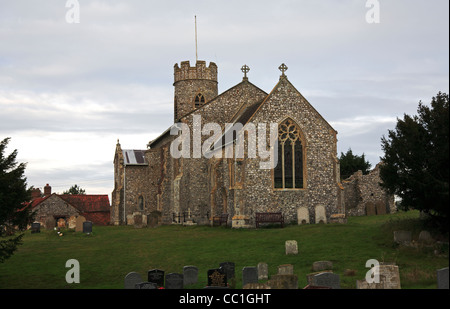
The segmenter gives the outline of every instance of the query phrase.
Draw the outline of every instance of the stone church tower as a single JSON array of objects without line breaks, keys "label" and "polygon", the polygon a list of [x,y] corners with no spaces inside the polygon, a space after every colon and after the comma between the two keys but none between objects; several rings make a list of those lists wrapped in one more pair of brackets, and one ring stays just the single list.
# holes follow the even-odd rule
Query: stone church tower
[{"label": "stone church tower", "polygon": [[[268,159],[261,156],[225,156],[227,152],[235,153],[238,141],[234,140],[213,151],[221,152],[222,156],[207,156],[202,152],[201,156],[195,156],[192,148],[191,156],[175,157],[170,150],[174,142],[180,136],[172,135],[170,127],[147,144],[147,148],[142,150],[124,149],[117,142],[114,160],[115,181],[112,196],[111,224],[140,224],[145,221],[150,225],[169,224],[212,224],[214,217],[224,214],[228,215],[228,223],[234,227],[255,227],[255,213],[282,212],[285,222],[311,223],[330,222],[336,216],[345,216],[344,192],[340,179],[337,155],[337,132],[290,82],[285,73],[288,67],[282,64],[279,68],[282,73],[272,90],[267,92],[252,84],[247,76],[250,68],[245,65],[241,69],[244,74],[242,80],[232,87],[219,94],[218,87],[217,65],[213,62],[197,61],[193,67],[187,60],[174,65],[174,122],[186,125],[190,134],[189,146],[200,139],[202,145],[208,140],[214,139],[214,145],[224,139],[225,129],[231,124],[234,128],[230,134],[249,136],[248,128],[258,128],[257,141],[267,139],[265,151],[280,158],[274,168],[261,168],[261,163],[266,163]],[[194,119],[200,119],[201,125],[216,124],[221,130],[220,134],[196,134]],[[277,127],[274,141],[266,135],[259,135],[260,124],[268,129],[274,123]],[[247,151],[249,141],[247,136]]]},{"label": "stone church tower", "polygon": [[182,117],[200,107],[207,102],[218,95],[217,68],[217,64],[211,62],[208,68],[205,61],[197,61],[195,66],[191,68],[189,61],[183,61],[180,68],[177,62],[174,66],[174,88],[175,93],[174,100],[174,122],[176,122]]}]

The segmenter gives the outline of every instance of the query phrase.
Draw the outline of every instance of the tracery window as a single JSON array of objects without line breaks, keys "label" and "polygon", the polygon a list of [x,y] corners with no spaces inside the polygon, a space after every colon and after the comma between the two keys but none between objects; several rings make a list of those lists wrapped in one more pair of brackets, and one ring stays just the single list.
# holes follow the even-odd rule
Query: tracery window
[{"label": "tracery window", "polygon": [[288,118],[279,125],[278,136],[278,163],[274,170],[274,188],[279,189],[300,189],[304,188],[304,143],[298,125],[293,120]]},{"label": "tracery window", "polygon": [[197,94],[194,101],[195,107],[195,108],[199,108],[201,106],[205,103],[205,96],[204,98],[203,94],[199,93],[200,94]]}]

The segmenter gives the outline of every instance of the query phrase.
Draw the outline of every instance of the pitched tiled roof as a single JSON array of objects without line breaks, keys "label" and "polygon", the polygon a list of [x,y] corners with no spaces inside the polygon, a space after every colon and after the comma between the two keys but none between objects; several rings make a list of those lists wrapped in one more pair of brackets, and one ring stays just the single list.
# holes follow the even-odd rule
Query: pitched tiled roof
[{"label": "pitched tiled roof", "polygon": [[57,195],[62,199],[79,210],[83,212],[93,212],[110,211],[110,206],[109,199],[108,195],[70,195]]}]

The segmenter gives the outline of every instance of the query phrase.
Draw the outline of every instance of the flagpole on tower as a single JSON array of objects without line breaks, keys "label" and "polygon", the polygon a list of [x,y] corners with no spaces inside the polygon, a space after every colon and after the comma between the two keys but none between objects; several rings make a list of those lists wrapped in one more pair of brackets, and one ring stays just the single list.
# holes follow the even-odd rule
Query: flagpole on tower
[{"label": "flagpole on tower", "polygon": [[196,14],[195,16],[195,41],[196,57],[196,62],[198,61],[197,42],[197,27]]}]

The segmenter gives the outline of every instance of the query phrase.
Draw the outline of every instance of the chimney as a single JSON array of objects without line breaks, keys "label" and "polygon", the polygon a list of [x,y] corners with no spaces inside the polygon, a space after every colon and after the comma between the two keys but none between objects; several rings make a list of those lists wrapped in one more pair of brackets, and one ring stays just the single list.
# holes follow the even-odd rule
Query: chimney
[{"label": "chimney", "polygon": [[34,188],[31,193],[31,196],[32,200],[33,200],[37,198],[41,197],[41,192],[39,188]]},{"label": "chimney", "polygon": [[51,186],[48,185],[50,184],[46,184],[46,186],[44,188],[44,196],[48,196],[51,195]]}]

